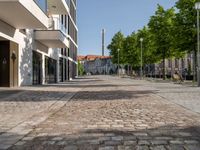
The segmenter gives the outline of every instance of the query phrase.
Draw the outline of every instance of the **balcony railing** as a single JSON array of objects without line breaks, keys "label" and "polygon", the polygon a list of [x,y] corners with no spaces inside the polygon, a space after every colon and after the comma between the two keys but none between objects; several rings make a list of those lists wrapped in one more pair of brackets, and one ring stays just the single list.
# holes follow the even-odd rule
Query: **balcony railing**
[{"label": "balcony railing", "polygon": [[50,17],[49,20],[49,26],[48,30],[58,30],[63,31],[61,32],[65,35],[67,35],[67,30],[65,26],[65,25],[62,24],[59,18],[54,17]]}]

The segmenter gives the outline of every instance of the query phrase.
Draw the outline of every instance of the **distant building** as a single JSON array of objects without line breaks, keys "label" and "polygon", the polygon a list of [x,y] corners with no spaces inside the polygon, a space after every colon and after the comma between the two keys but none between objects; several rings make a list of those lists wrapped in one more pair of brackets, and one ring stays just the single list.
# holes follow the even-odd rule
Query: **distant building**
[{"label": "distant building", "polygon": [[80,61],[80,63],[84,65],[84,69],[87,74],[98,75],[108,74],[112,74],[116,73],[117,69],[117,65],[113,64],[111,58],[111,56],[104,56],[92,55],[88,55],[86,56],[78,56],[78,61]]},{"label": "distant building", "polygon": [[[194,57],[193,53],[189,53],[184,56],[186,57],[180,58],[166,59],[165,62],[165,66],[166,74],[164,74],[168,77],[172,77],[170,76],[176,72],[183,76],[186,79],[191,79],[193,78],[194,70]],[[163,63],[164,62],[161,62],[159,63],[148,65],[145,66],[145,74],[149,76],[153,76],[162,77]]]}]

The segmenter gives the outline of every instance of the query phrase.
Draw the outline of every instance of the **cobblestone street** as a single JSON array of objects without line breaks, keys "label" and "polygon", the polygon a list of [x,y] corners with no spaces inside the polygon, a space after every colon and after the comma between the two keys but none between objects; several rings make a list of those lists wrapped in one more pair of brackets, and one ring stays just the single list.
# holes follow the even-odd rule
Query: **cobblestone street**
[{"label": "cobblestone street", "polygon": [[159,83],[107,76],[95,76],[75,80],[65,84],[31,87],[25,87],[18,89],[13,89],[14,93],[10,92],[6,93],[4,89],[0,89],[0,149],[19,150],[41,150],[45,149],[50,150],[200,150],[200,113],[199,115],[200,105],[199,101],[200,95],[200,89],[195,87],[190,87],[169,83]]}]

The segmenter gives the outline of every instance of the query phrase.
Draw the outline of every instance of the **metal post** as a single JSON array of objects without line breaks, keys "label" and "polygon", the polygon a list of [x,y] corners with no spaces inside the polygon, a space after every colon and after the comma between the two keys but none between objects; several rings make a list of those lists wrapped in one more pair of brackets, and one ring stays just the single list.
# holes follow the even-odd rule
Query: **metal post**
[{"label": "metal post", "polygon": [[143,57],[142,59],[143,55],[143,43],[142,45],[143,39],[142,38],[140,39],[141,45],[141,63],[140,72],[141,70],[140,74],[141,80],[143,76],[143,68],[142,70],[143,64]]},{"label": "metal post", "polygon": [[118,76],[120,76],[119,69],[119,52],[120,50],[118,48]]},{"label": "metal post", "polygon": [[105,29],[102,29],[102,56],[104,56],[105,44]]},{"label": "metal post", "polygon": [[199,9],[197,9],[197,49],[198,47],[197,56],[197,75],[198,87],[200,87],[200,42],[199,27]]}]

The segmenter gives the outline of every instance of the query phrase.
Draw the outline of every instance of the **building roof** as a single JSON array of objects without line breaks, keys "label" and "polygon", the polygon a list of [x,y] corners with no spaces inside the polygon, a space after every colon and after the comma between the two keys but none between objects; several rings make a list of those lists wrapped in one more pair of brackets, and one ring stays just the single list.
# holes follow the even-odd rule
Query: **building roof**
[{"label": "building roof", "polygon": [[80,61],[81,61],[85,60],[85,56],[77,56],[77,60]]},{"label": "building roof", "polygon": [[89,55],[85,56],[78,56],[78,60],[81,61],[85,60],[90,61],[98,59],[110,59],[111,57],[112,56],[107,56],[93,55]]}]

